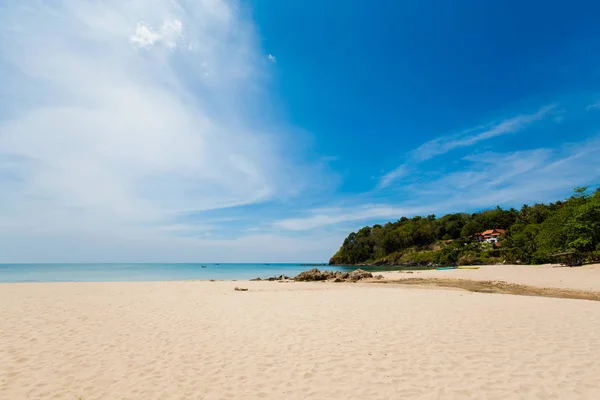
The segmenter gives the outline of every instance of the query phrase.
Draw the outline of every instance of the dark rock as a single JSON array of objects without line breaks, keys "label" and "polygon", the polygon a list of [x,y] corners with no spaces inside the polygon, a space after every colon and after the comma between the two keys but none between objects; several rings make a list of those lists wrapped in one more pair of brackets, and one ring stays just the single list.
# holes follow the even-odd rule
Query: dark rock
[{"label": "dark rock", "polygon": [[263,280],[259,277],[252,279],[249,280],[252,281],[259,281]]},{"label": "dark rock", "polygon": [[297,281],[322,281],[331,280],[335,282],[342,282],[348,280],[354,282],[359,280],[373,277],[372,273],[362,270],[363,269],[358,269],[349,273],[340,271],[321,271],[315,268],[309,271],[302,272],[294,278]]},{"label": "dark rock", "polygon": [[330,271],[324,271],[323,270],[322,275],[326,280],[333,279],[337,277],[336,272]]},{"label": "dark rock", "polygon": [[351,272],[348,277],[348,280],[352,281],[356,281],[367,278],[371,278],[373,277],[372,273],[365,271],[361,269],[358,269]]},{"label": "dark rock", "polygon": [[379,280],[384,279],[384,276],[382,275],[376,275],[374,276],[373,277],[373,278]]},{"label": "dark rock", "polygon": [[315,268],[308,271],[305,271],[301,273],[294,278],[297,281],[320,281],[328,279],[324,276],[324,275],[319,269]]},{"label": "dark rock", "polygon": [[246,288],[235,287],[234,290],[237,291],[248,291],[248,289]]}]

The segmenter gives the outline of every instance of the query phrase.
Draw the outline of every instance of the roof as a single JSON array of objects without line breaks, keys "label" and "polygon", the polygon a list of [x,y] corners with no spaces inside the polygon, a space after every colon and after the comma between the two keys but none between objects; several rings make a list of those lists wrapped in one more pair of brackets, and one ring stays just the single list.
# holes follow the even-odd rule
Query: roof
[{"label": "roof", "polygon": [[482,236],[497,234],[503,234],[507,231],[503,229],[489,229],[475,235],[484,235]]},{"label": "roof", "polygon": [[507,231],[504,229],[489,229],[479,233],[475,233],[474,236],[486,238],[486,239],[489,238],[502,235]]}]

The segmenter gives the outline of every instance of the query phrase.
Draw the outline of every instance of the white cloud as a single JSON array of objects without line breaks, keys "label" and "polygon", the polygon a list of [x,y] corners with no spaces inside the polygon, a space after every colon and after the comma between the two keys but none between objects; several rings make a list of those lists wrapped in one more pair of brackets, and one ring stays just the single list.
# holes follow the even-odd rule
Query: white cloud
[{"label": "white cloud", "polygon": [[268,60],[274,63],[276,63],[277,60],[276,57],[271,54],[267,54],[269,55],[267,56]]},{"label": "white cloud", "polygon": [[138,22],[136,29],[135,34],[130,37],[130,41],[135,45],[139,47],[147,47],[155,44],[159,40],[163,37],[157,32],[153,32],[149,27],[142,23]]},{"label": "white cloud", "polygon": [[159,29],[155,31],[143,22],[138,22],[134,34],[130,36],[130,41],[137,47],[141,47],[143,48],[152,46],[158,43],[164,43],[167,47],[172,49],[178,46],[183,38],[182,31],[183,26],[181,21],[177,19],[165,21]]},{"label": "white cloud", "polygon": [[[6,68],[0,69],[0,101],[11,100],[11,112],[0,113],[0,232],[18,232],[25,237],[42,231],[49,235],[64,231],[76,236],[91,232],[129,232],[132,239],[141,233],[136,227],[169,225],[174,216],[183,211],[199,211],[254,203],[295,192],[302,183],[302,172],[283,157],[280,143],[286,141],[286,132],[277,131],[278,138],[255,128],[269,126],[266,122],[256,120],[261,102],[260,48],[251,23],[243,19],[235,6],[226,1],[212,0],[193,1],[149,0],[86,2],[67,0],[61,2],[5,5],[0,16],[0,60]],[[174,52],[169,49],[193,43],[194,52]],[[292,170],[297,180],[288,178]],[[34,250],[22,248],[24,254]]]},{"label": "white cloud", "polygon": [[446,136],[434,139],[423,144],[410,152],[405,163],[382,176],[378,182],[377,188],[382,189],[389,186],[396,180],[409,174],[411,167],[419,163],[449,152],[455,149],[472,146],[479,142],[499,136],[518,132],[525,128],[529,125],[546,117],[555,107],[553,104],[542,108],[538,112],[531,114],[525,114],[503,120],[499,123],[491,124],[469,129],[457,135]]}]

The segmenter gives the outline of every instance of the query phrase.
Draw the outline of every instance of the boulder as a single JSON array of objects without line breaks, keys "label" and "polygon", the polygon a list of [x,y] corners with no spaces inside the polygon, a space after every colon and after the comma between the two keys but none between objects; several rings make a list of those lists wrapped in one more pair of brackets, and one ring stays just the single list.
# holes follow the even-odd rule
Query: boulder
[{"label": "boulder", "polygon": [[318,269],[316,268],[310,269],[312,270],[302,272],[294,278],[294,280],[299,281],[320,281],[325,280],[327,279],[323,273]]},{"label": "boulder", "polygon": [[348,277],[348,280],[352,281],[356,281],[367,278],[371,278],[373,277],[372,273],[365,271],[361,269],[358,269],[351,272]]},{"label": "boulder", "polygon": [[248,289],[246,288],[235,287],[234,290],[237,291],[248,291]]},{"label": "boulder", "polygon": [[365,271],[361,269],[358,269],[349,273],[340,271],[321,271],[315,268],[308,271],[304,271],[294,278],[297,281],[320,281],[331,280],[335,282],[352,281],[356,281],[367,278],[371,278],[374,276],[369,272]]},{"label": "boulder", "polygon": [[336,278],[337,276],[338,271],[334,272],[335,271],[323,271],[322,274],[323,277],[327,280]]}]

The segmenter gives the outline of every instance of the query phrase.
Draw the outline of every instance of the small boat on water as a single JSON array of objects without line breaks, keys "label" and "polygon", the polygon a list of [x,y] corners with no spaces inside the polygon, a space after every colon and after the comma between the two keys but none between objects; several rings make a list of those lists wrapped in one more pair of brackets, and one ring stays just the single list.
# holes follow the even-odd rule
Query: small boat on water
[{"label": "small boat on water", "polygon": [[437,267],[436,270],[450,270],[457,269],[457,266],[449,266],[445,267]]}]

